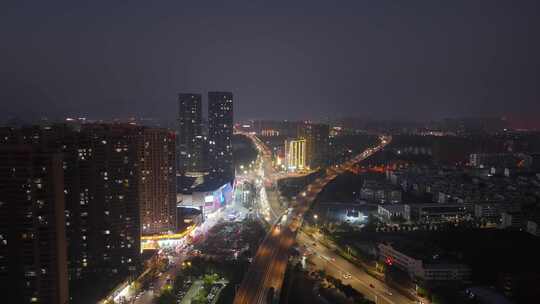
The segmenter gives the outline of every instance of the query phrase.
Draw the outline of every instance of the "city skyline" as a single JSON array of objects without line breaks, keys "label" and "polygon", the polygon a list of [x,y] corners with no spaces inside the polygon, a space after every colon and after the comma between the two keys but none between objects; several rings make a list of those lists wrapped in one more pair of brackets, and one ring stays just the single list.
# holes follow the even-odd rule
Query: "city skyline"
[{"label": "city skyline", "polygon": [[92,2],[9,0],[0,3],[0,101],[0,292],[8,303],[65,304],[304,304],[326,303],[345,304],[530,304],[540,300],[540,120],[540,2],[536,0],[375,1],[281,0],[236,0]]}]

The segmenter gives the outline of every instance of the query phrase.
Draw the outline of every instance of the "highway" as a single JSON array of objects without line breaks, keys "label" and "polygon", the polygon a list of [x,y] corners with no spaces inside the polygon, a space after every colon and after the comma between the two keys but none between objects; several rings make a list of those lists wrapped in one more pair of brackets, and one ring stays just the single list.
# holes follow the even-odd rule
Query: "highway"
[{"label": "highway", "polygon": [[[330,248],[326,247],[314,239],[300,231],[297,236],[298,243],[305,247],[308,251],[314,253],[308,257],[310,262],[314,263],[314,268],[318,269],[322,269],[328,274],[343,281],[344,284],[349,284],[368,298],[378,304],[397,303],[411,304],[416,302],[409,299],[400,293],[377,280],[371,276],[362,269],[351,263],[337,254]],[[350,275],[350,279],[345,277],[346,274]]]},{"label": "highway", "polygon": [[[341,165],[327,169],[326,175],[307,186],[303,194],[298,196],[296,208],[286,215],[285,224],[278,218],[274,223],[270,231],[259,247],[253,262],[245,276],[235,296],[234,303],[239,304],[269,303],[272,298],[271,292],[274,291],[274,300],[278,298],[280,293],[291,247],[295,242],[297,228],[301,226],[304,215],[318,194],[326,185],[340,174],[352,169],[354,165],[382,149],[391,141],[391,137],[381,137],[380,145],[367,150]],[[265,173],[267,189],[275,189],[276,176],[271,163],[271,155],[267,147],[255,136],[251,134],[244,134],[252,139],[259,151],[263,156],[263,166]],[[280,202],[270,202],[271,208],[275,208]]]}]

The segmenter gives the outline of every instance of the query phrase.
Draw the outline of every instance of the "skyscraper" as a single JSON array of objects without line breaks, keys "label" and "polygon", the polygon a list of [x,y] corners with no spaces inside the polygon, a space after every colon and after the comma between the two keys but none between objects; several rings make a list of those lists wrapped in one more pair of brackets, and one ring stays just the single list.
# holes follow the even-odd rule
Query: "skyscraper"
[{"label": "skyscraper", "polygon": [[0,150],[0,288],[4,303],[36,303],[67,304],[69,300],[68,293],[68,281],[65,230],[64,201],[64,186],[61,155],[39,151],[27,145],[18,145],[14,146],[3,146]]},{"label": "skyscraper", "polygon": [[17,129],[7,128],[0,128],[0,145],[17,144],[24,144],[49,151],[61,152],[65,189],[63,195],[65,199],[66,233],[68,244],[68,265],[71,280],[84,279],[93,274],[109,274],[113,275],[133,271],[139,266],[140,244],[140,233],[150,234],[166,232],[176,228],[175,134],[165,129],[143,127],[124,124],[86,124],[78,127],[58,125]]},{"label": "skyscraper", "polygon": [[194,172],[201,172],[203,169],[203,146],[202,121],[202,103],[200,94],[182,93],[178,95],[179,112],[178,115],[178,132],[177,143],[178,151],[177,168],[180,174],[184,174]]},{"label": "skyscraper", "polygon": [[303,170],[306,169],[306,139],[300,139],[298,140],[289,140],[285,141],[285,153],[287,169],[291,171]]},{"label": "skyscraper", "polygon": [[298,137],[306,140],[306,164],[312,169],[323,167],[328,164],[329,134],[329,126],[325,124],[318,124],[307,122],[299,126]]},{"label": "skyscraper", "polygon": [[209,137],[208,135],[210,174],[212,179],[221,182],[231,182],[234,178],[234,173],[232,147],[233,123],[233,95],[229,92],[208,92],[208,100],[209,104],[208,109]]},{"label": "skyscraper", "polygon": [[174,231],[176,227],[176,193],[175,138],[174,134],[166,129],[152,128],[140,128],[139,144],[137,145],[138,161],[138,168],[140,173],[139,186],[139,196],[141,204],[141,225],[143,234],[156,234],[165,233],[169,231]]},{"label": "skyscraper", "polygon": [[139,182],[142,170],[139,166],[141,135],[138,127],[127,125],[101,125],[84,125],[80,130],[68,129],[57,126],[42,131],[42,140],[53,148],[55,144],[64,156],[63,163],[65,179],[66,219],[66,229],[68,242],[69,264],[70,275],[73,280],[86,279],[95,275],[115,275],[119,273],[128,273],[135,270],[139,264],[141,226],[140,221],[141,196]]}]

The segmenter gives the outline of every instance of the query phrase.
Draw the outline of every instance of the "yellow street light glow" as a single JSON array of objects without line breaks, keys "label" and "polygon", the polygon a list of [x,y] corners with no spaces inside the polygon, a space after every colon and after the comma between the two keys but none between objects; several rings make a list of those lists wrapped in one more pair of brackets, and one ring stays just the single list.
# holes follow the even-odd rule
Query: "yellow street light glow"
[{"label": "yellow street light glow", "polygon": [[175,239],[179,239],[184,237],[195,229],[196,227],[195,225],[191,225],[184,231],[180,233],[173,234],[155,235],[145,236],[141,236],[141,240],[162,240]]}]

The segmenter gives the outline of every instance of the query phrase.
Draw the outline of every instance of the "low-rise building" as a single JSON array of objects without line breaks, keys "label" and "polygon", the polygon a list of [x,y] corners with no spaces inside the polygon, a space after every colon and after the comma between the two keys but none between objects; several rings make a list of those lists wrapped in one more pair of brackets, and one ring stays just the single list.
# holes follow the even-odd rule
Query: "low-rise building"
[{"label": "low-rise building", "polygon": [[484,219],[492,221],[500,219],[502,211],[502,203],[490,202],[483,202],[481,203],[475,203],[474,206],[474,217],[480,219]]},{"label": "low-rise building", "polygon": [[540,235],[539,224],[538,226],[538,221],[534,220],[528,220],[527,223],[527,232],[535,236],[539,236]]},{"label": "low-rise building", "polygon": [[469,162],[471,166],[476,167],[484,168],[485,167],[503,167],[501,168],[510,167],[516,167],[521,159],[518,155],[511,153],[476,153],[470,155]]},{"label": "low-rise building", "polygon": [[404,205],[404,218],[409,221],[434,222],[442,222],[455,221],[466,217],[467,213],[466,207],[462,204],[444,204],[430,203],[428,204],[418,204],[410,205],[408,204]]},{"label": "low-rise building", "polygon": [[404,205],[400,204],[397,204],[393,205],[380,205],[378,206],[378,210],[377,212],[380,218],[386,221],[389,221],[393,219],[391,218],[402,217],[404,218],[405,209]]},{"label": "low-rise building", "polygon": [[383,182],[380,182],[372,180],[366,180],[360,190],[360,198],[370,202],[383,203],[400,203],[402,200],[402,192],[400,188],[394,185]]},{"label": "low-rise building", "polygon": [[468,266],[463,264],[445,263],[438,264],[425,264],[422,268],[419,277],[427,281],[465,281],[469,278],[471,274],[471,270]]},{"label": "low-rise building", "polygon": [[379,256],[379,260],[382,261],[388,265],[397,267],[402,270],[407,272],[411,276],[416,276],[419,274],[422,267],[422,261],[413,257],[398,249],[389,244],[380,243],[378,244]]},{"label": "low-rise building", "polygon": [[426,256],[414,256],[414,253],[409,253],[405,247],[401,248],[395,247],[391,244],[378,243],[379,255],[379,260],[391,266],[394,266],[408,273],[411,278],[417,278],[426,281],[467,281],[469,278],[471,273],[470,269],[467,265],[460,263],[452,263],[435,261]]},{"label": "low-rise building", "polygon": [[523,227],[523,217],[521,213],[519,212],[503,212],[501,216],[501,221],[500,228],[504,229],[509,228],[516,228],[518,229]]}]

